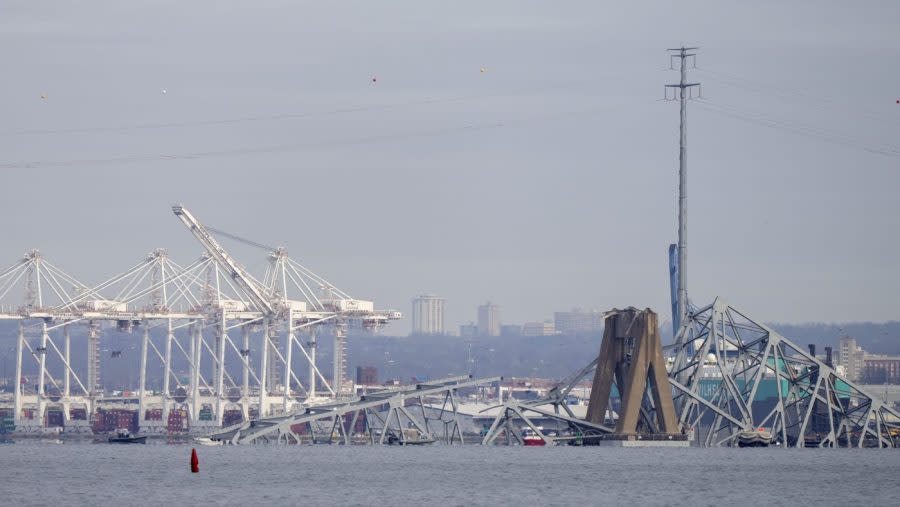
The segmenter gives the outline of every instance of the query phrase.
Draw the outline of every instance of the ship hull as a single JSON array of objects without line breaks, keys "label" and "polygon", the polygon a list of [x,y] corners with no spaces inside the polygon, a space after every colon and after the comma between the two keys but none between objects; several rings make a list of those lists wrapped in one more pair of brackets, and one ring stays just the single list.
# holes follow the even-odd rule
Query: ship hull
[{"label": "ship hull", "polygon": [[145,436],[138,437],[112,437],[108,439],[108,443],[115,444],[145,444],[147,437]]}]

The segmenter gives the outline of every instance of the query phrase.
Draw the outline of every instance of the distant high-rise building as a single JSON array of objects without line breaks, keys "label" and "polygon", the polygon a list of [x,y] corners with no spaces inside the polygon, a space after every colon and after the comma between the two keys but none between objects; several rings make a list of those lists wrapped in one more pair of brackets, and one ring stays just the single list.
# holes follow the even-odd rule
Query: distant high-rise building
[{"label": "distant high-rise building", "polygon": [[523,324],[521,334],[523,336],[550,336],[558,334],[553,322],[547,321],[543,322],[527,322]]},{"label": "distant high-rise building", "polygon": [[445,335],[445,308],[446,300],[432,294],[425,294],[412,300],[412,334],[417,335]]},{"label": "distant high-rise building", "polygon": [[356,372],[356,384],[360,385],[369,386],[378,385],[378,376],[376,367],[366,366],[358,366]]},{"label": "distant high-rise building", "polygon": [[555,330],[561,333],[571,335],[582,333],[598,333],[602,331],[603,323],[603,313],[594,310],[586,311],[577,308],[567,312],[554,312],[554,324]]},{"label": "distant high-rise building", "polygon": [[500,323],[500,310],[498,306],[488,302],[487,303],[478,307],[478,334],[481,336],[499,336],[501,324]]},{"label": "distant high-rise building", "polygon": [[460,337],[465,338],[473,338],[478,336],[478,326],[474,323],[460,325]]},{"label": "distant high-rise building", "polygon": [[854,381],[859,380],[863,372],[865,352],[857,344],[856,339],[849,336],[841,336],[839,343],[839,365],[843,367],[844,373],[849,380]]}]

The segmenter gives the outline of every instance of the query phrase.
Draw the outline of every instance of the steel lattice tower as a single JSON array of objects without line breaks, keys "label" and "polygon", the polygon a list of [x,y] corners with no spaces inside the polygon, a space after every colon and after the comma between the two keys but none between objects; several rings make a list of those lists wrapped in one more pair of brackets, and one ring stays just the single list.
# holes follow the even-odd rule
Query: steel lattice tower
[{"label": "steel lattice tower", "polygon": [[678,274],[677,297],[677,316],[673,315],[673,321],[683,322],[688,310],[687,281],[687,159],[686,126],[686,102],[689,98],[691,88],[699,85],[699,83],[688,83],[686,73],[686,58],[695,58],[696,54],[690,52],[699,49],[698,47],[680,47],[682,48],[667,49],[670,53],[670,63],[677,58],[679,62],[680,82],[676,84],[669,84],[665,86],[676,90],[673,99],[678,98],[680,105],[679,175],[678,216],[678,237],[677,258]]}]

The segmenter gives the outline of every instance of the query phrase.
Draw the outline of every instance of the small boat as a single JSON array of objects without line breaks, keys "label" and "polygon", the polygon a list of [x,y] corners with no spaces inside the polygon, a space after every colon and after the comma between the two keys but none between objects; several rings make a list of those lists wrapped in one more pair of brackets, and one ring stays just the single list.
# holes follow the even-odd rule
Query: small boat
[{"label": "small boat", "polygon": [[398,437],[391,435],[386,440],[389,445],[399,445],[403,446],[418,445],[423,445],[435,443],[435,439],[424,438],[416,440],[409,440],[401,441]]},{"label": "small boat", "polygon": [[753,429],[741,431],[738,435],[737,441],[739,447],[767,447],[774,441],[773,434],[764,428],[760,428],[756,429]]},{"label": "small boat", "polygon": [[387,436],[386,441],[389,445],[420,445],[431,444],[435,442],[435,439],[428,435],[423,434],[414,429],[404,429],[402,438],[393,432],[393,431]]},{"label": "small boat", "polygon": [[[529,427],[522,430],[522,439],[525,446],[544,446],[547,444],[542,437]],[[538,430],[542,430],[544,428],[538,427]]]},{"label": "small boat", "polygon": [[208,437],[194,437],[194,442],[200,445],[209,446],[220,446],[225,444],[225,442],[221,440],[215,439]]},{"label": "small boat", "polygon": [[128,429],[121,428],[115,431],[117,432],[108,438],[108,443],[131,444],[145,444],[147,437],[145,436],[140,436],[132,435]]}]

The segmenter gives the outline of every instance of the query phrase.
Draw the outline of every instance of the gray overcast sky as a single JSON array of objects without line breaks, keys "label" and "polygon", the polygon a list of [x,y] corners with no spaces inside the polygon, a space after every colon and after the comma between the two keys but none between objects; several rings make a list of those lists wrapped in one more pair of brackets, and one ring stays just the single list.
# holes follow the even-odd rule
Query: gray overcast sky
[{"label": "gray overcast sky", "polygon": [[[720,295],[764,321],[897,320],[900,272],[897,268],[900,172],[900,30],[900,2],[882,1],[546,2],[542,1],[252,2],[38,2],[7,0],[0,5],[0,169],[4,181],[2,263],[9,265],[32,247],[89,284],[126,268],[154,247],[165,247],[182,263],[199,256],[199,247],[168,210],[173,202],[184,202],[202,221],[261,242],[287,245],[293,256],[353,295],[408,312],[412,296],[429,290],[447,298],[450,328],[475,318],[475,306],[488,298],[502,306],[503,322],[541,320],[570,307],[651,306],[668,318],[666,245],[674,240],[678,105],[661,101],[664,83],[676,80],[663,49],[683,44],[702,46],[691,80],[702,81],[705,101],[689,105],[690,294],[699,303]],[[262,266],[262,252],[235,248],[245,265]],[[392,332],[408,332],[408,320]]]}]

